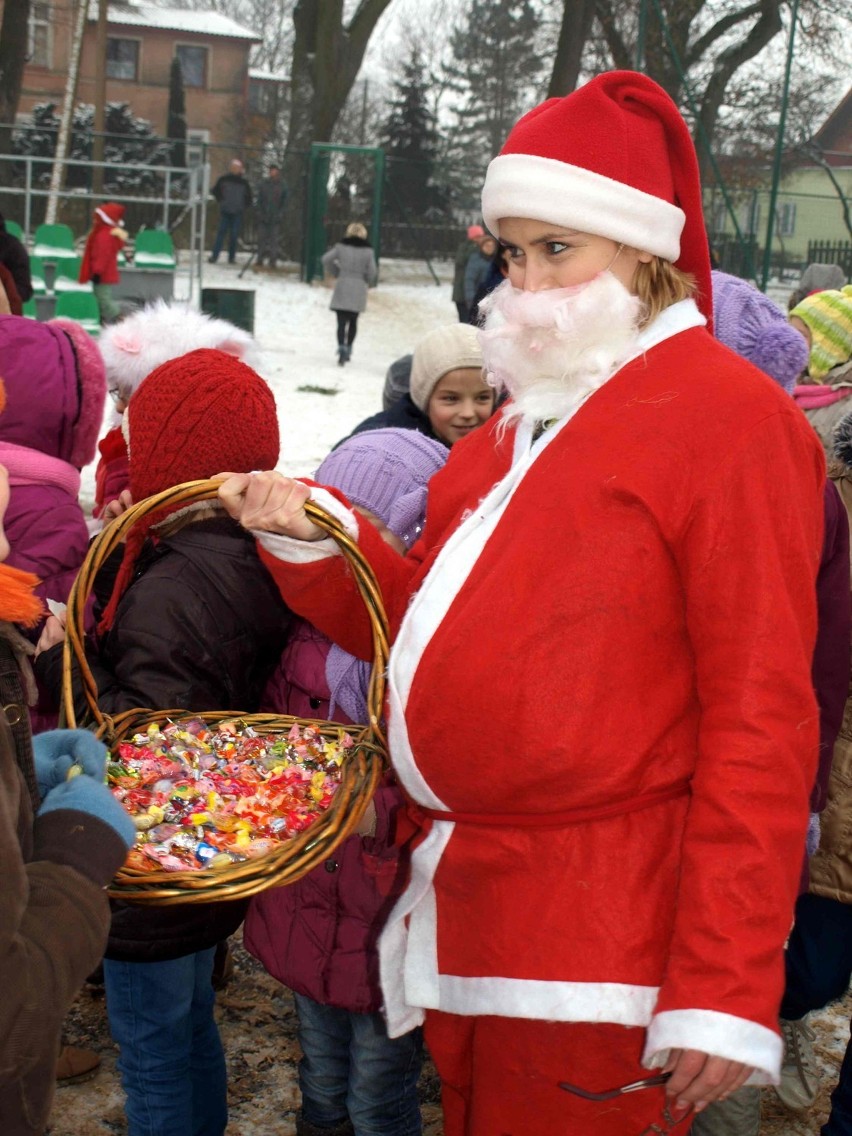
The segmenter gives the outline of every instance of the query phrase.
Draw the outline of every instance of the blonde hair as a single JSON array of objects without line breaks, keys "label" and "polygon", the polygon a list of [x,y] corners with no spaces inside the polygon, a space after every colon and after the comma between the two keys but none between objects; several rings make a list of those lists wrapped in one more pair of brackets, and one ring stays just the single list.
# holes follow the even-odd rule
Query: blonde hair
[{"label": "blonde hair", "polygon": [[649,324],[666,308],[675,303],[693,296],[696,291],[696,282],[694,277],[676,268],[672,263],[654,255],[651,261],[640,263],[637,267],[633,281],[633,291],[643,303],[644,311],[642,326]]},{"label": "blonde hair", "polygon": [[359,238],[363,240],[367,239],[368,233],[366,227],[360,222],[352,222],[347,227],[345,234],[345,238]]}]

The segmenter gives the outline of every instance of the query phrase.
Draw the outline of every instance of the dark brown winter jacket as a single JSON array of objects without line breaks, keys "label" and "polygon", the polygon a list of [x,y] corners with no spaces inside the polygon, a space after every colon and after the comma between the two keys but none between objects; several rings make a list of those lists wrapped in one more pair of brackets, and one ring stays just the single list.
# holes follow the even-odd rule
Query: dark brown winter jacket
[{"label": "dark brown winter jacket", "polygon": [[104,887],[125,858],[125,846],[109,824],[74,810],[57,810],[33,821],[38,801],[23,677],[16,655],[24,643],[10,624],[0,623],[0,954],[0,1132],[5,1136],[34,1136],[44,1131],[51,1105],[62,1021],[77,991],[100,960],[109,928],[109,909]]},{"label": "dark brown winter jacket", "polygon": [[[154,544],[146,545],[137,563],[135,578],[120,602],[113,626],[89,661],[98,686],[100,709],[110,715],[138,706],[161,710],[180,708],[197,712],[224,710],[256,712],[264,686],[284,648],[291,617],[278,590],[258,556],[254,538],[225,516],[193,523]],[[159,908],[115,904],[106,957],[126,961],[151,961],[175,958],[210,947],[232,933],[243,919],[246,903],[241,901]],[[35,671],[48,690],[58,697],[61,677],[61,644],[38,657]],[[98,580],[97,592],[102,599],[111,593],[111,579]],[[85,713],[85,704],[79,695],[78,715]]]}]

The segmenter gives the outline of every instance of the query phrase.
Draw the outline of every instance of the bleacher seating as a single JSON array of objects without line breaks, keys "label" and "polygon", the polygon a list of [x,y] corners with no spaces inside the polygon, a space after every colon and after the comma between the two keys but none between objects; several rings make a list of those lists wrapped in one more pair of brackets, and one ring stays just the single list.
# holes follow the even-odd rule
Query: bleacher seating
[{"label": "bleacher seating", "polygon": [[80,271],[81,260],[78,256],[58,262],[54,281],[53,290],[57,295],[69,292],[92,292],[92,282],[80,283],[78,279]]},{"label": "bleacher seating", "polygon": [[35,298],[33,297],[22,303],[22,313],[25,318],[38,319],[38,315]]},{"label": "bleacher seating", "polygon": [[92,292],[74,292],[70,291],[59,294],[56,301],[55,316],[68,318],[80,323],[91,335],[98,337],[100,330],[100,312],[97,300]]},{"label": "bleacher seating", "polygon": [[160,230],[146,229],[141,231],[137,234],[134,244],[134,266],[141,269],[173,270],[177,267],[173,241],[170,233]]},{"label": "bleacher seating", "polygon": [[5,228],[7,233],[15,237],[24,244],[24,235],[21,226],[13,220],[9,219],[5,219]]},{"label": "bleacher seating", "polygon": [[58,261],[78,257],[75,249],[73,232],[68,225],[58,224],[40,224],[36,230],[33,245],[33,254],[40,257],[46,261]]},{"label": "bleacher seating", "polygon": [[30,272],[33,289],[35,295],[44,295],[48,293],[47,280],[44,265],[41,257],[30,254],[29,261]]}]

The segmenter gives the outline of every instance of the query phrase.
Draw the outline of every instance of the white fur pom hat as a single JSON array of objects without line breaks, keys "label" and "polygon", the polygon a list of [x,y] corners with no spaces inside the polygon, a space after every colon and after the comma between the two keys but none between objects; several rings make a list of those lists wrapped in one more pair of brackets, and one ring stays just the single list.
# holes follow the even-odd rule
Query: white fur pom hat
[{"label": "white fur pom hat", "polygon": [[109,389],[119,389],[125,400],[129,398],[147,375],[164,363],[198,349],[207,348],[221,351],[236,358],[254,369],[258,367],[258,350],[254,338],[247,332],[224,320],[210,317],[183,303],[170,303],[158,300],[105,329],[98,341],[105,364]]},{"label": "white fur pom hat", "polygon": [[449,372],[461,368],[482,368],[484,364],[477,328],[468,324],[457,323],[437,328],[420,340],[415,347],[411,369],[410,390],[411,399],[420,410],[425,412],[434,388],[443,376]]}]

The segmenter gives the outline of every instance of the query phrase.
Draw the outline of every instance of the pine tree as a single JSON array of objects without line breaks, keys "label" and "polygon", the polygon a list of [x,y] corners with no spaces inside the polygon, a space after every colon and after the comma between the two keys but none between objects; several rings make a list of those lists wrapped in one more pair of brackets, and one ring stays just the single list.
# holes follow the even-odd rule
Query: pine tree
[{"label": "pine tree", "polygon": [[540,86],[544,61],[535,43],[539,19],[529,0],[471,0],[465,22],[454,29],[450,38],[451,60],[445,67],[448,86],[455,96],[454,125],[445,157],[449,177],[455,188],[456,204],[464,208],[474,205],[488,163],[500,148],[513,124],[541,95]]},{"label": "pine tree", "polygon": [[401,75],[395,82],[388,116],[382,130],[381,143],[388,155],[387,176],[387,207],[390,212],[403,213],[412,219],[443,213],[445,196],[435,182],[435,173],[438,139],[436,123],[427,101],[428,88],[419,51],[415,47],[402,66]]},{"label": "pine tree", "polygon": [[180,61],[176,54],[171,61],[167,128],[167,137],[173,141],[171,152],[171,166],[178,168],[186,168],[186,146],[187,130],[184,86]]}]

